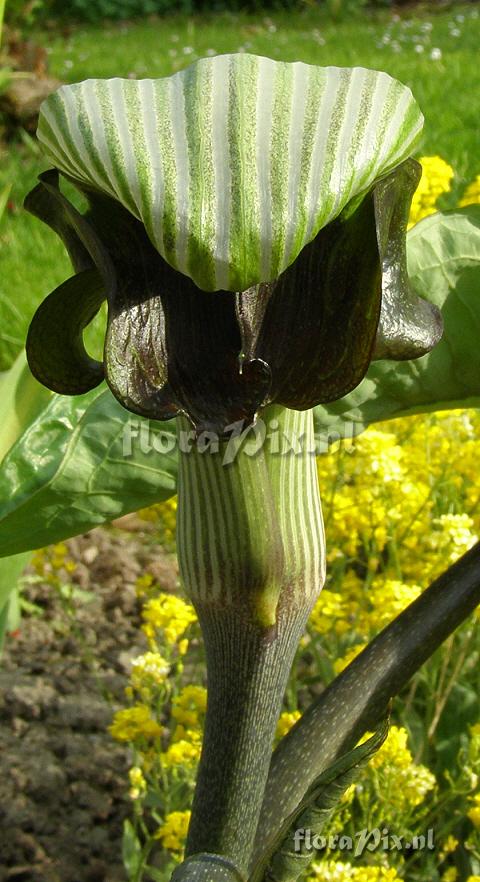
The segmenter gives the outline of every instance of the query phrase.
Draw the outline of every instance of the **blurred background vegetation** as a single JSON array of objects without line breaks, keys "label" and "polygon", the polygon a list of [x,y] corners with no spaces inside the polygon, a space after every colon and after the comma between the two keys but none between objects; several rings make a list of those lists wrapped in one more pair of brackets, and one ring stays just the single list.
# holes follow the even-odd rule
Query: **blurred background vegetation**
[{"label": "blurred background vegetation", "polygon": [[459,0],[431,0],[427,2],[419,0],[72,0],[67,4],[60,0],[11,0],[8,5],[6,21],[14,25],[44,21],[49,18],[67,20],[97,22],[107,18],[114,20],[128,19],[153,15],[178,14],[211,13],[228,11],[235,12],[251,12],[259,14],[266,10],[297,10],[317,8],[335,17],[375,9],[403,8],[416,6],[450,8],[458,4]]}]

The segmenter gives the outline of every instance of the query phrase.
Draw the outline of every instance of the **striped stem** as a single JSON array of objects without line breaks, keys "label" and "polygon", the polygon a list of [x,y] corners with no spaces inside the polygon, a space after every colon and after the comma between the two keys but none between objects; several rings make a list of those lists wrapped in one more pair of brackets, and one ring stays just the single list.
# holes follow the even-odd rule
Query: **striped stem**
[{"label": "striped stem", "polygon": [[313,444],[313,421],[311,411],[300,413],[273,406],[265,411],[256,430],[256,437],[217,443],[203,452],[197,444],[187,451],[182,435],[187,423],[179,418],[180,456],[178,526],[178,552],[182,582],[196,609],[203,632],[207,656],[208,704],[203,746],[186,854],[215,853],[232,862],[241,873],[247,870],[270,761],[272,743],[288,676],[301,633],[324,580],[324,538]]}]

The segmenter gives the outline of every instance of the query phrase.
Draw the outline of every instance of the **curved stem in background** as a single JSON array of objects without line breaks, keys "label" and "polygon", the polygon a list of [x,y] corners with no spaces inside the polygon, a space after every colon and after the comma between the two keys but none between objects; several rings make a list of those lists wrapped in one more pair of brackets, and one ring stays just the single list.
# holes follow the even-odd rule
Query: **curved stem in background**
[{"label": "curved stem in background", "polygon": [[[179,419],[180,466],[177,541],[181,578],[198,615],[206,647],[208,690],[208,701],[203,746],[187,843],[186,856],[197,856],[177,868],[175,879],[228,878],[231,872],[246,876],[267,778],[274,735],[293,658],[301,635],[324,580],[324,537],[315,460],[312,411],[298,412],[272,406],[265,411],[254,435],[226,442],[211,438],[207,449],[188,442],[189,424]],[[212,860],[212,854],[220,856],[224,863]]]},{"label": "curved stem in background", "polygon": [[261,855],[266,844],[285,818],[296,808],[312,781],[339,756],[352,748],[367,729],[372,729],[384,713],[390,699],[400,691],[411,677],[442,643],[470,614],[480,602],[480,543],[478,543],[430,585],[428,589],[377,636],[369,645],[324,691],[280,743],[273,755],[256,837],[252,866]]}]

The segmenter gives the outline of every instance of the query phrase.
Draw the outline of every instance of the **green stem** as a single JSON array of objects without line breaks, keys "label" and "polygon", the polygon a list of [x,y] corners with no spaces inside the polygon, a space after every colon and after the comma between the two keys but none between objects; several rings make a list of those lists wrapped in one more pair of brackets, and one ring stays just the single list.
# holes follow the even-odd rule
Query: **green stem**
[{"label": "green stem", "polygon": [[314,779],[342,753],[350,750],[367,729],[371,729],[385,712],[390,699],[404,687],[410,678],[456,628],[464,621],[480,602],[480,543],[477,543],[427,589],[372,641],[366,649],[339,675],[311,706],[275,750],[271,764],[264,802],[257,831],[254,862],[262,855],[264,844],[297,805]]},{"label": "green stem", "polygon": [[0,0],[0,48],[1,46],[2,36],[5,7],[5,0]]},{"label": "green stem", "polygon": [[[185,421],[180,419],[180,462],[177,540],[181,578],[198,614],[205,642],[208,680],[208,701],[204,739],[187,845],[187,855],[216,854],[231,862],[241,874],[246,874],[264,792],[277,720],[297,645],[324,578],[324,539],[313,445],[312,412],[301,413],[269,407],[261,424],[274,431],[252,456],[252,442],[220,442],[217,450],[201,452],[197,445],[185,451]],[[193,878],[199,862],[188,862],[175,878]]]}]

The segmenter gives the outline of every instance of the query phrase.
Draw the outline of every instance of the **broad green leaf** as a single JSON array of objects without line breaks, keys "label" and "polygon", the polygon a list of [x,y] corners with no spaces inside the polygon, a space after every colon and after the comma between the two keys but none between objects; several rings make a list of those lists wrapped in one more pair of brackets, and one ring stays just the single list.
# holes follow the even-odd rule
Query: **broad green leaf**
[{"label": "broad green leaf", "polygon": [[30,551],[0,559],[0,655],[3,648],[7,631],[13,630],[18,626],[21,617],[20,608],[20,586],[19,581],[23,571],[31,558],[31,552]]},{"label": "broad green leaf", "polygon": [[127,818],[123,825],[122,848],[122,855],[123,863],[128,875],[128,879],[137,880],[143,863],[143,854],[141,844],[136,834],[133,824]]},{"label": "broad green leaf", "polygon": [[[41,411],[51,397],[51,393],[34,379],[27,365],[25,354],[23,351],[9,370],[0,374],[0,462],[23,432]],[[18,580],[30,557],[29,552],[0,559],[0,652],[7,628],[12,627],[11,619],[13,610],[18,610]]]},{"label": "broad green leaf", "polygon": [[[11,188],[11,184],[6,184],[8,185],[4,186],[0,192],[0,220],[1,220],[7,204]],[[0,73],[0,84],[1,82],[1,71]]]},{"label": "broad green leaf", "polygon": [[31,556],[29,551],[7,557],[0,558],[0,611],[6,606],[12,592],[17,586],[20,577]]},{"label": "broad green leaf", "polygon": [[51,397],[51,393],[33,377],[28,367],[24,350],[18,357],[10,369],[0,374],[0,462],[17,439],[34,418],[39,414]]},{"label": "broad green leaf", "polygon": [[327,406],[318,406],[314,409],[316,432],[321,450],[325,450],[327,441],[337,437],[352,437],[363,431],[369,424],[411,414],[440,410],[480,406],[480,247],[480,206],[472,205],[461,209],[432,215],[411,229],[406,240],[410,280],[417,293],[434,303],[443,311],[444,337],[430,353],[416,360],[399,363],[380,361],[371,365],[366,377],[354,391],[342,399]]},{"label": "broad green leaf", "polygon": [[31,556],[30,552],[26,552],[21,554],[11,556],[0,559],[0,652],[1,652],[7,630],[14,628],[18,622],[19,617],[18,604],[18,585],[20,577]]},{"label": "broad green leaf", "polygon": [[316,67],[299,62],[286,63],[243,53],[201,59],[170,77],[157,80],[91,80],[61,87],[43,103],[37,134],[48,157],[70,178],[117,200],[144,225],[153,244],[170,265],[192,278],[201,289],[238,291],[277,278],[307,244],[356,197],[368,191],[375,181],[412,154],[424,121],[409,89],[384,73],[360,68]]},{"label": "broad green leaf", "polygon": [[297,831],[309,831],[312,837],[322,833],[344,793],[383,744],[389,732],[389,719],[387,716],[368,740],[343,755],[316,778],[293,813],[284,821],[252,873],[250,882],[294,882],[307,871],[309,865],[316,858],[316,852]]},{"label": "broad green leaf", "polygon": [[152,503],[164,500],[175,492],[176,476],[175,423],[149,424],[131,416],[116,402],[110,392],[101,387],[76,398],[54,395],[46,407],[29,427],[6,457],[0,469],[0,557],[40,547],[83,532],[95,526]]}]

